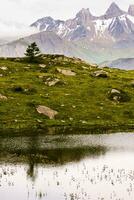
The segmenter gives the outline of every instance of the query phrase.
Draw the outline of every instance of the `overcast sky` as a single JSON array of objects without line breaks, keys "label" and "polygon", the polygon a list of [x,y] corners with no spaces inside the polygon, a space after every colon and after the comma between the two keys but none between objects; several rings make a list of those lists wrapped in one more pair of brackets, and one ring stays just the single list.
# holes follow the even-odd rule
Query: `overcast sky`
[{"label": "overcast sky", "polygon": [[[32,23],[38,19],[42,17],[49,16],[51,16],[56,19],[64,19],[73,18],[76,14],[77,12],[83,8],[89,8],[93,15],[99,15],[104,14],[104,13],[109,6],[113,1],[114,0],[61,0],[0,0],[2,1],[0,5],[0,37],[2,34],[5,35],[9,32],[11,35],[17,33],[17,30],[21,30],[21,32],[25,32],[29,31],[24,27]],[[119,5],[121,9],[127,10],[129,5],[130,4],[134,4],[134,0],[116,0],[113,2],[115,2]],[[21,23],[25,25],[23,26],[17,25]]]},{"label": "overcast sky", "polygon": [[[71,18],[82,8],[90,8],[91,12],[94,14],[99,15],[103,14],[113,0],[62,0],[3,0],[0,5],[0,19],[2,19],[5,21],[10,21],[22,23],[29,24],[33,22],[37,19],[44,16],[51,16],[55,18],[65,19],[70,18]],[[127,10],[129,5],[130,4],[134,4],[134,0],[115,0],[115,1],[122,9]]]}]

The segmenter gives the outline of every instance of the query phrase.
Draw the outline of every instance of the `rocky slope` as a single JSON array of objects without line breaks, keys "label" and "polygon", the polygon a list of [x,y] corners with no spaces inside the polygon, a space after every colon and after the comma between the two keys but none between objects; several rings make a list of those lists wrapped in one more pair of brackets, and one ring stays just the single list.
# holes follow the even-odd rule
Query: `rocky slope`
[{"label": "rocky slope", "polygon": [[67,126],[76,127],[101,128],[129,126],[134,126],[134,71],[125,71],[117,69],[103,68],[105,69],[99,69],[97,65],[88,64],[78,59],[70,58],[64,56],[54,55],[44,55],[40,64],[36,63],[28,63],[23,59],[0,59],[0,78],[1,82],[0,87],[0,129],[6,129],[10,128],[17,129],[30,128],[31,131],[35,128],[43,128],[47,126]]}]

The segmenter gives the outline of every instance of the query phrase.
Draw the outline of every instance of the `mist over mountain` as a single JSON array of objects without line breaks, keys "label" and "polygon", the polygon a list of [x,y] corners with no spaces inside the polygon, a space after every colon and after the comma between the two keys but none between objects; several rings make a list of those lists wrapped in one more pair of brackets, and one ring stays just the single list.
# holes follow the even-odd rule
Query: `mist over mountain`
[{"label": "mist over mountain", "polygon": [[21,37],[25,37],[32,34],[39,32],[36,28],[32,27],[29,27],[23,24],[13,22],[9,22],[1,20],[0,21],[0,44],[2,44],[7,43],[20,38]]},{"label": "mist over mountain", "polygon": [[105,62],[101,64],[102,67],[107,66],[111,67],[112,68],[116,68],[128,70],[133,70],[134,68],[134,58],[119,58],[121,59],[114,60],[110,62]]},{"label": "mist over mountain", "polygon": [[85,60],[89,59],[88,58],[85,51],[83,52],[82,48],[81,48],[75,44],[65,40],[61,38],[56,34],[53,32],[46,31],[42,31],[42,32],[37,33],[20,39],[0,46],[0,53],[1,57],[23,57],[25,52],[28,45],[34,42],[36,42],[40,49],[42,53],[53,54],[60,54],[65,55],[71,57],[77,57],[82,58]]},{"label": "mist over mountain", "polygon": [[39,19],[30,25],[30,28],[36,29],[36,34],[30,36],[10,43],[0,47],[0,55],[9,57],[16,56],[23,56],[27,45],[28,44],[33,41],[36,41],[43,53],[47,53],[62,54],[69,56],[76,56],[88,61],[95,62],[99,63],[107,60],[112,61],[120,58],[124,58],[133,57],[134,33],[134,5],[130,5],[127,12],[120,9],[118,5],[113,2],[102,16],[95,16],[91,13],[89,8],[84,8],[79,11],[74,18],[66,20],[62,20],[60,19],[56,20],[49,16]]}]

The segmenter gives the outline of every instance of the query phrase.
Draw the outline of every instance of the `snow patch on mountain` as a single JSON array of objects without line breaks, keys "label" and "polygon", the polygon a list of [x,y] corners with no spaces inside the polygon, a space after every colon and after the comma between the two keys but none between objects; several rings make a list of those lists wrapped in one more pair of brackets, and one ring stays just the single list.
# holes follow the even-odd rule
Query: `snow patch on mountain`
[{"label": "snow patch on mountain", "polygon": [[104,33],[108,28],[112,21],[112,19],[105,20],[101,20],[99,19],[95,21],[94,22],[96,34],[100,34],[100,33],[104,34]]},{"label": "snow patch on mountain", "polygon": [[134,24],[134,16],[128,15],[127,14],[127,18]]},{"label": "snow patch on mountain", "polygon": [[122,36],[127,38],[132,38],[132,35],[134,35],[134,16],[130,14],[133,10],[133,6],[131,5],[129,9],[129,13],[127,13],[119,8],[117,4],[113,3],[112,3],[105,13],[105,15],[98,17],[93,16],[90,11],[89,9],[84,9],[84,8],[77,13],[75,17],[75,18],[64,21],[60,20],[54,20],[53,18],[49,17],[45,17],[36,21],[36,22],[31,25],[32,27],[36,27],[39,31],[50,31],[54,32],[62,38],[66,39],[70,41],[77,41],[86,38],[88,39],[88,41],[96,42],[96,40],[102,42],[100,39],[104,39],[103,42],[111,40],[111,42],[121,39],[122,39]]}]

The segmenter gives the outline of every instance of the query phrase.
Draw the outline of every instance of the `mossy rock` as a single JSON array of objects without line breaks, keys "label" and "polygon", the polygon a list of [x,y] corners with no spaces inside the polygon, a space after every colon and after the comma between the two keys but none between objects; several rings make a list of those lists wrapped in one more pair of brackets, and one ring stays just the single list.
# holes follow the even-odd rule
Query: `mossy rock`
[{"label": "mossy rock", "polygon": [[113,101],[124,102],[128,102],[132,99],[131,98],[128,93],[122,90],[112,89],[108,94],[108,98]]},{"label": "mossy rock", "polygon": [[95,72],[91,73],[91,76],[95,77],[104,78],[108,78],[108,73],[106,71],[100,70],[96,70],[98,71],[93,71]]}]

